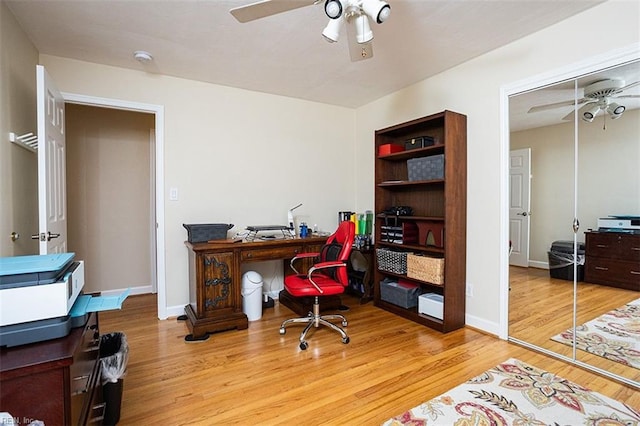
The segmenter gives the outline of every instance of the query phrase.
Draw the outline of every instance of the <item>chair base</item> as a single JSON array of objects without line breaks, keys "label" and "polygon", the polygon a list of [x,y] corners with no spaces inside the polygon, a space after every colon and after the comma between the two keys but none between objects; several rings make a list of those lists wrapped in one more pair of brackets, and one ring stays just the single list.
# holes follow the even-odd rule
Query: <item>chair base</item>
[{"label": "chair base", "polygon": [[308,344],[306,340],[306,336],[312,327],[317,328],[323,325],[339,333],[342,337],[342,342],[347,345],[350,341],[349,337],[343,329],[328,320],[340,320],[343,327],[347,327],[348,323],[345,317],[340,314],[336,314],[320,315],[320,307],[318,301],[318,297],[315,297],[313,308],[313,312],[309,312],[308,316],[299,318],[288,319],[282,322],[279,332],[283,336],[286,332],[286,327],[291,324],[307,324],[300,336],[299,341],[299,345],[300,349],[305,350],[308,348]]},{"label": "chair base", "polygon": [[[285,288],[279,292],[278,300],[279,304],[286,307],[294,312],[298,316],[303,317],[313,310],[314,296],[298,297],[292,296]],[[343,307],[341,295],[336,295],[334,296],[324,296],[319,300],[320,312],[332,311],[339,310],[342,305]]]}]

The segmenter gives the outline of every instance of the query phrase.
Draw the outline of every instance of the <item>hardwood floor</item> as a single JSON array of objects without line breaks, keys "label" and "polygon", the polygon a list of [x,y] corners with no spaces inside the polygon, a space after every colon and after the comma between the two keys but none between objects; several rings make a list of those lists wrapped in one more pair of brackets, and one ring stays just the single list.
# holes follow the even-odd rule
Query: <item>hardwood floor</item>
[{"label": "hardwood floor", "polygon": [[[573,355],[573,347],[551,340],[553,336],[573,327],[573,281],[550,278],[548,270],[533,268],[510,267],[509,324],[509,335],[552,351],[569,357]],[[614,309],[640,298],[640,292],[578,281],[576,303],[577,308],[576,325],[580,325]],[[581,350],[576,350],[576,356],[578,360],[627,378],[640,382],[640,370]]]},{"label": "hardwood floor", "polygon": [[174,319],[157,320],[155,295],[128,297],[121,311],[100,313],[100,333],[121,331],[126,334],[130,349],[128,371],[125,377],[120,425],[162,424],[173,425],[254,424],[345,424],[374,425],[438,395],[512,357],[552,372],[635,407],[640,407],[640,392],[566,363],[468,328],[445,334],[439,333],[376,308],[371,304],[360,305],[355,298],[344,296],[343,302],[351,308],[346,313],[351,344],[343,345],[337,333],[322,327],[311,334],[308,351],[298,349],[299,327],[291,327],[283,337],[278,332],[281,321],[294,315],[288,308],[278,305],[265,311],[261,320],[250,322],[247,330],[235,330],[214,334],[205,342],[185,343],[186,325]]}]

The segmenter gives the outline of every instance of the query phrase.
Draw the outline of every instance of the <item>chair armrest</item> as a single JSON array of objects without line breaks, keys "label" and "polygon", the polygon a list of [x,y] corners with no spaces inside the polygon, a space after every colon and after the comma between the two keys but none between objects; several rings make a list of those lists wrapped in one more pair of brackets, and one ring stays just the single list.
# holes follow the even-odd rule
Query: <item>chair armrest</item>
[{"label": "chair armrest", "polygon": [[341,261],[327,261],[325,262],[320,262],[315,264],[310,268],[309,273],[309,274],[314,271],[320,269],[333,268],[340,267],[345,265],[345,262]]},{"label": "chair armrest", "polygon": [[321,262],[314,265],[309,269],[307,276],[309,280],[320,293],[325,292],[313,281],[312,276],[313,273],[321,269],[325,269],[332,268],[342,267],[346,266],[345,262],[339,261],[331,261],[327,262]]},{"label": "chair armrest", "polygon": [[313,257],[319,256],[319,253],[310,252],[306,252],[304,253],[300,253],[290,260],[290,266],[293,271],[297,274],[301,274],[300,273],[294,266],[294,262],[300,259],[311,258],[315,258]]}]

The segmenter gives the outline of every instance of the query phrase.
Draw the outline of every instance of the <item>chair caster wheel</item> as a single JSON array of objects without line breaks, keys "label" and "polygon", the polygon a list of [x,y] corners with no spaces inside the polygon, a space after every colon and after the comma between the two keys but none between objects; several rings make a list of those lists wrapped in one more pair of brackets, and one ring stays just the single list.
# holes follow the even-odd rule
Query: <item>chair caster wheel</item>
[{"label": "chair caster wheel", "polygon": [[286,329],[283,327],[279,329],[279,334],[281,335],[285,335],[286,333]]},{"label": "chair caster wheel", "polygon": [[342,325],[343,327],[347,327],[348,326],[348,322],[345,320],[346,321],[342,321]]},{"label": "chair caster wheel", "polygon": [[350,338],[348,337],[346,337],[342,339],[342,341],[344,344],[348,344],[350,342]]},{"label": "chair caster wheel", "polygon": [[299,346],[301,350],[306,350],[308,347],[308,343],[306,341],[302,341]]}]

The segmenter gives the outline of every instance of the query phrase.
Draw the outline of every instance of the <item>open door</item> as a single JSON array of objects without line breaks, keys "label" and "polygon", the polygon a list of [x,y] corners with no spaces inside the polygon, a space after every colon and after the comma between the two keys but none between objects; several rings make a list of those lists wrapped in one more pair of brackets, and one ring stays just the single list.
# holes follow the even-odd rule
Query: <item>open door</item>
[{"label": "open door", "polygon": [[39,254],[61,253],[67,251],[67,226],[65,125],[64,99],[42,65],[36,65],[37,91],[37,121],[38,143],[38,189],[39,211],[39,233],[33,237],[39,239]]},{"label": "open door", "polygon": [[509,228],[511,248],[509,260],[509,265],[528,267],[529,255],[530,213],[530,148],[511,150],[509,171],[510,175],[510,193]]}]

